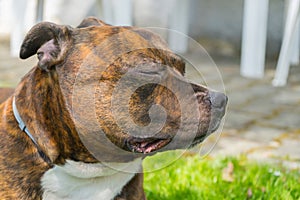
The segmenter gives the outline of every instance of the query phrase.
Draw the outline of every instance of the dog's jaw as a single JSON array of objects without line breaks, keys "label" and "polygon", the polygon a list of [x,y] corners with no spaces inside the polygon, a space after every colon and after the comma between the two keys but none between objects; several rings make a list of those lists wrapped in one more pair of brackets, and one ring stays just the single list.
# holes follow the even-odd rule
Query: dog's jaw
[{"label": "dog's jaw", "polygon": [[90,164],[68,160],[65,165],[61,166],[56,165],[45,173],[42,178],[43,200],[65,200],[67,199],[78,200],[87,199],[85,200],[106,199],[108,200],[113,199],[121,192],[123,187],[134,177],[135,173],[141,172],[141,166],[142,162],[141,158],[139,158],[129,163],[110,163],[104,164],[100,163],[94,164]]}]

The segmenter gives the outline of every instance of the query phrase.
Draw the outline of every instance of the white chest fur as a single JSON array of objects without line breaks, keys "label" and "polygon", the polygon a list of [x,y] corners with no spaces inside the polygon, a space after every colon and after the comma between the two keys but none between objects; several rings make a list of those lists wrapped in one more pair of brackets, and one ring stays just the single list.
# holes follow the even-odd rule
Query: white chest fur
[{"label": "white chest fur", "polygon": [[43,200],[110,200],[120,193],[122,189],[133,177],[137,173],[141,171],[142,159],[137,159],[129,163],[89,164],[80,162],[76,162],[68,160],[64,166],[56,166],[45,173],[42,178],[42,187],[44,191]]}]

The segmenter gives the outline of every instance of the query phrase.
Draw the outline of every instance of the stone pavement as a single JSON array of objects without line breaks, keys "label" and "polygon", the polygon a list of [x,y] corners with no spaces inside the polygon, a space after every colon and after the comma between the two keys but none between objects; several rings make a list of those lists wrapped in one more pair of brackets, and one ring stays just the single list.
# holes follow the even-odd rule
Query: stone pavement
[{"label": "stone pavement", "polygon": [[[220,132],[209,137],[202,147],[201,151],[206,152],[213,147],[218,137],[218,142],[214,147],[211,155],[230,155],[245,154],[249,157],[259,160],[281,162],[292,168],[300,168],[300,66],[292,67],[287,87],[277,88],[272,87],[271,82],[274,72],[274,68],[267,68],[265,77],[259,80],[243,78],[239,74],[239,67],[237,59],[232,59],[216,58],[215,61],[223,79],[226,92],[229,98],[229,104],[224,126]],[[0,38],[0,86],[4,87],[15,86],[20,79],[36,62],[36,58],[31,58],[25,61],[15,58],[9,57],[9,47],[7,39]],[[199,66],[208,86],[216,89],[223,88],[220,84],[220,78],[216,72],[216,69],[206,60],[196,54],[187,54],[187,60],[194,60],[193,64]],[[197,82],[204,82],[195,79],[199,78],[193,70],[187,70],[187,76]],[[276,64],[272,63],[269,65],[273,66]]]}]

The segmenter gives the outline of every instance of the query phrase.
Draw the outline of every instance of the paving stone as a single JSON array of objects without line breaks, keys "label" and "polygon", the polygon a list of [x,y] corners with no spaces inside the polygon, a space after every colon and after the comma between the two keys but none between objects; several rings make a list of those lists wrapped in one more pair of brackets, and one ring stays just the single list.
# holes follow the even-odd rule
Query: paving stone
[{"label": "paving stone", "polygon": [[233,91],[227,90],[228,102],[229,109],[242,110],[241,108],[242,108],[241,106],[245,105],[254,98],[253,95],[252,95],[248,93],[243,93],[239,91]]},{"label": "paving stone", "polygon": [[270,119],[263,119],[260,121],[262,124],[272,126],[284,128],[287,130],[296,129],[300,129],[300,118],[299,114],[300,114],[298,111],[296,113],[294,109],[290,109],[288,110],[281,110],[278,115],[278,116],[275,117]]},{"label": "paving stone", "polygon": [[290,87],[295,85],[298,86],[296,85],[300,86],[299,73],[300,75],[300,69],[299,65],[297,66],[292,66],[290,67],[290,71],[288,79],[288,86]]},{"label": "paving stone", "polygon": [[249,130],[246,130],[241,133],[243,138],[247,139],[248,140],[259,142],[266,145],[270,145],[274,139],[275,139],[281,135],[282,133],[283,135],[283,130],[278,129],[269,127],[265,127],[258,125],[252,125]]},{"label": "paving stone", "polygon": [[[269,103],[268,98],[256,98],[258,99],[253,99],[246,104],[240,107],[239,110],[246,112],[255,114],[257,115],[257,119],[255,120],[259,121],[261,117],[262,118],[266,116],[272,115],[272,114],[278,107],[278,105],[276,104]],[[266,104],[269,104],[267,107]]]},{"label": "paving stone", "polygon": [[228,109],[227,113],[225,117],[225,120],[224,129],[243,129],[255,120],[258,117],[254,114],[248,113],[245,112]]},{"label": "paving stone", "polygon": [[250,79],[239,77],[232,77],[231,79],[225,82],[225,85],[227,89],[226,89],[228,92],[236,90],[242,90],[248,87],[253,84],[257,83],[257,81],[252,79]]},{"label": "paving stone", "polygon": [[261,146],[247,153],[248,158],[264,161],[264,162],[268,161],[274,163],[279,163],[284,165],[292,169],[300,169],[300,135],[290,134],[288,137],[282,138],[282,140],[275,145],[270,144],[269,146]]},{"label": "paving stone", "polygon": [[288,138],[285,139],[281,141],[281,145],[277,148],[273,150],[274,155],[278,156],[279,157],[288,157],[288,159],[295,160],[296,160],[300,161],[300,135],[297,136],[299,137],[295,137],[295,134],[294,137]]},{"label": "paving stone", "polygon": [[225,137],[221,137],[220,139],[211,153],[211,155],[231,155],[246,154],[253,149],[261,146],[260,142],[257,142],[245,139],[241,137],[235,136],[229,136]]},{"label": "paving stone", "polygon": [[285,89],[278,92],[277,94],[272,97],[271,101],[276,104],[290,105],[299,104],[300,102],[300,88],[291,88],[289,89]]}]

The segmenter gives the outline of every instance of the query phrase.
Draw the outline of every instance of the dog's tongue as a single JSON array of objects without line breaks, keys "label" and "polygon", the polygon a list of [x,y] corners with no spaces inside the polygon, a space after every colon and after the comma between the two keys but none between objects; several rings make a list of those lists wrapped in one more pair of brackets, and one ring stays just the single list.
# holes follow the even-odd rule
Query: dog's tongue
[{"label": "dog's tongue", "polygon": [[142,141],[138,142],[139,141],[134,141],[130,143],[129,142],[129,147],[133,152],[142,153],[146,154],[152,152],[161,148],[168,144],[170,141],[170,139],[150,139],[152,140],[147,139],[146,141]]},{"label": "dog's tongue", "polygon": [[156,150],[159,144],[159,142],[155,143],[157,142],[151,143],[150,144],[147,142],[143,142],[140,144],[140,148],[139,148],[144,154],[149,153],[155,150],[155,148]]}]

